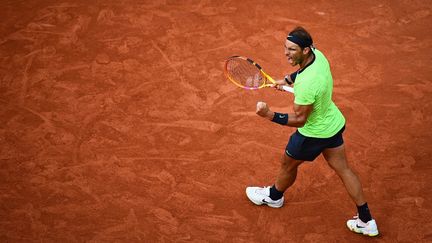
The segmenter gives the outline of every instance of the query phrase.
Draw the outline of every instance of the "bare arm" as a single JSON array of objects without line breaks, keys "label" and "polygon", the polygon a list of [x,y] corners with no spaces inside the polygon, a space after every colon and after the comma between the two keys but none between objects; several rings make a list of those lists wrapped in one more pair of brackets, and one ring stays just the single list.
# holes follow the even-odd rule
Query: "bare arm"
[{"label": "bare arm", "polygon": [[[307,119],[313,108],[313,105],[300,105],[294,104],[294,105],[293,109],[294,113],[289,113],[288,116],[288,121],[287,126],[296,127],[303,127],[307,120]],[[263,102],[258,102],[257,104],[257,108],[256,112],[259,116],[272,120],[275,114],[274,112],[270,110],[267,104]]]}]

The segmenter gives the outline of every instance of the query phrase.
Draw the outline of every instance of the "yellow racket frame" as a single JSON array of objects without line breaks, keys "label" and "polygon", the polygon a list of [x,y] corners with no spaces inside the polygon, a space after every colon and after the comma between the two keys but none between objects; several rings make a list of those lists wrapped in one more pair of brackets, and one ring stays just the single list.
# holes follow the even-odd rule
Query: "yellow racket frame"
[{"label": "yellow racket frame", "polygon": [[[262,67],[254,61],[252,59],[242,56],[231,56],[226,60],[225,65],[225,76],[233,83],[237,86],[248,90],[255,90],[267,87],[274,87],[276,84],[275,80],[269,75],[263,71]],[[258,86],[259,87],[247,87],[240,84],[232,78],[228,71],[228,64],[231,60],[236,58],[238,58],[246,61],[255,66],[261,73],[265,79],[262,85]],[[283,86],[283,89],[288,92],[294,93],[294,91],[292,87],[287,86]],[[266,83],[267,80],[271,82],[272,83]]]}]

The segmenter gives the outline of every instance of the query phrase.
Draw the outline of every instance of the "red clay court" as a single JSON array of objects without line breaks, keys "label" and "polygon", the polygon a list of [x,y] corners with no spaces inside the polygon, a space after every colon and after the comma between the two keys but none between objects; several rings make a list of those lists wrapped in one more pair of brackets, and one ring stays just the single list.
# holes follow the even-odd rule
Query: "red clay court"
[{"label": "red clay court", "polygon": [[[432,159],[432,58],[432,5],[427,1],[414,0],[380,1],[267,1],[191,1],[53,1],[49,0],[21,1],[3,0],[0,4],[0,150],[0,242],[365,242],[432,242],[431,203]],[[377,238],[369,238],[349,232],[344,223],[357,212],[340,180],[321,157],[312,163],[302,165],[296,183],[286,193],[285,205],[280,209],[254,206],[245,196],[245,187],[273,183],[288,139],[294,128],[282,127],[266,121],[254,114],[256,101],[265,101],[276,111],[292,111],[293,95],[269,89],[245,91],[234,86],[223,76],[223,62],[230,55],[243,55],[255,59],[272,77],[279,78],[295,70],[285,61],[283,45],[287,32],[299,24],[311,32],[316,46],[326,54],[332,66],[334,78],[334,100],[347,118],[345,137],[350,163],[360,176],[373,215],[377,220],[381,235]]]}]

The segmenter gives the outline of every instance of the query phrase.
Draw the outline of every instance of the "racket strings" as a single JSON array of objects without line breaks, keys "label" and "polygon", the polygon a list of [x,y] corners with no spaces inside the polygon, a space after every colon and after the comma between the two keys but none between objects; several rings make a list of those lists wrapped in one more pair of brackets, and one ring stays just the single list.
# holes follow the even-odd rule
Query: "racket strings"
[{"label": "racket strings", "polygon": [[227,72],[230,77],[230,79],[243,87],[252,89],[256,89],[260,87],[265,83],[265,79],[259,69],[254,65],[245,60],[238,58],[233,58],[228,61],[227,66]]}]

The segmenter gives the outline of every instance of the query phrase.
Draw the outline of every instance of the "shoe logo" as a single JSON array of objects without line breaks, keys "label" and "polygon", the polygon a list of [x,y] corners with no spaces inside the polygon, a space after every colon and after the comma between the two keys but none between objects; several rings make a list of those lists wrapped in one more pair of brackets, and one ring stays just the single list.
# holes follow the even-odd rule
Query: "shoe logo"
[{"label": "shoe logo", "polygon": [[356,226],[358,228],[366,228],[362,226],[359,226],[357,223]]},{"label": "shoe logo", "polygon": [[273,202],[266,201],[265,199],[262,199],[262,202],[265,204],[273,204]]}]

